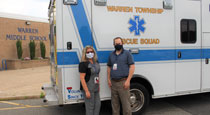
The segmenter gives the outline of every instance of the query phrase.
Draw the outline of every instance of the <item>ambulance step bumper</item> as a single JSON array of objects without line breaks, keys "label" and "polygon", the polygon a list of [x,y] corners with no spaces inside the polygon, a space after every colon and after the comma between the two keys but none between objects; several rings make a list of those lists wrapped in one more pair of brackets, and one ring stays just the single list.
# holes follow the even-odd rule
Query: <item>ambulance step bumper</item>
[{"label": "ambulance step bumper", "polygon": [[58,98],[53,86],[51,85],[53,84],[46,84],[42,86],[42,89],[45,93],[45,99],[44,97],[43,102],[48,103],[50,105],[58,105]]}]

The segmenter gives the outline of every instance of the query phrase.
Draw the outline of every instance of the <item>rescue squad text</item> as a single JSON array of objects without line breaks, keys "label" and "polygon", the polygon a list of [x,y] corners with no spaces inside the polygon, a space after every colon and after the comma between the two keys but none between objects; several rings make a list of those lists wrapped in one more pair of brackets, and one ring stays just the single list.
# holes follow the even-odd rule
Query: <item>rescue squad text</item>
[{"label": "rescue squad text", "polygon": [[160,42],[160,40],[156,38],[140,38],[142,39],[135,38],[131,39],[133,38],[123,38],[123,44],[129,44],[127,45],[131,44],[130,45],[140,44],[144,45],[142,44],[149,44],[147,45],[152,44],[159,44]]}]

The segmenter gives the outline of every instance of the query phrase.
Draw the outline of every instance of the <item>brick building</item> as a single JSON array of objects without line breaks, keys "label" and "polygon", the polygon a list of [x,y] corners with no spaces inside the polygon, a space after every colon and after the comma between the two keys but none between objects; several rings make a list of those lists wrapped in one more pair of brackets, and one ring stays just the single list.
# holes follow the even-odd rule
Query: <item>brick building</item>
[{"label": "brick building", "polygon": [[29,44],[30,40],[34,40],[36,44],[36,53],[35,57],[41,57],[40,50],[40,41],[42,41],[45,43],[46,49],[46,57],[49,57],[50,53],[50,41],[48,36],[49,32],[49,27],[48,20],[46,19],[31,17],[27,16],[10,14],[6,13],[0,13],[0,68],[2,68],[2,60],[7,59],[18,59],[17,55],[16,42],[18,39],[22,41],[22,45],[23,53],[22,57],[24,58],[26,57],[30,57],[29,48]]}]

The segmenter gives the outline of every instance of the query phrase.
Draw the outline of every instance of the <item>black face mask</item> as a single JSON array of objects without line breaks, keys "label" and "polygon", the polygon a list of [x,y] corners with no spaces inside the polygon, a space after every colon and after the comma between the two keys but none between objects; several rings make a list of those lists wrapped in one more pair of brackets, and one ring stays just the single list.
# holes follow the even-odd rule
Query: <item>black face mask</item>
[{"label": "black face mask", "polygon": [[118,44],[116,45],[115,46],[116,51],[117,50],[121,50],[123,47],[123,45]]}]

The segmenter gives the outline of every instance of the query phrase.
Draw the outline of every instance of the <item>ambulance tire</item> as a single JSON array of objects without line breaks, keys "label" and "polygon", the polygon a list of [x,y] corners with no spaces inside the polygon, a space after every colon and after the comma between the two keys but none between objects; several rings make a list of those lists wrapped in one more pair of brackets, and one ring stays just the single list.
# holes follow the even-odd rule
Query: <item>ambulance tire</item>
[{"label": "ambulance tire", "polygon": [[142,114],[147,107],[148,107],[150,99],[150,96],[148,90],[142,85],[138,83],[131,83],[130,88],[130,97],[131,105],[132,115],[137,115]]},{"label": "ambulance tire", "polygon": [[64,106],[63,104],[61,104],[57,106],[61,107],[65,107]]}]

